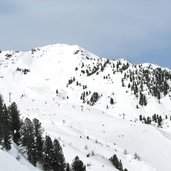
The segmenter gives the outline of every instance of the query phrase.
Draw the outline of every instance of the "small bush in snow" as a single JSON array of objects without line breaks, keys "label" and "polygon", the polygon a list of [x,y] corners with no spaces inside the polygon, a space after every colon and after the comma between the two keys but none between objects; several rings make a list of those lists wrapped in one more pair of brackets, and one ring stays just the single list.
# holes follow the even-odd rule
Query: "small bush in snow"
[{"label": "small bush in snow", "polygon": [[128,153],[126,149],[124,151],[125,156],[126,155],[128,154]]},{"label": "small bush in snow", "polygon": [[95,141],[96,145],[98,142],[97,138]]},{"label": "small bush in snow", "polygon": [[19,158],[21,158],[19,154],[17,154],[16,159],[19,160],[21,159]]},{"label": "small bush in snow", "polygon": [[85,156],[90,157],[90,153]]},{"label": "small bush in snow", "polygon": [[87,167],[90,167],[92,165],[89,161],[89,163],[87,163]]},{"label": "small bush in snow", "polygon": [[95,153],[92,149],[91,154],[91,156],[95,156]]},{"label": "small bush in snow", "polygon": [[134,159],[136,159],[140,161],[140,157],[136,152],[134,155]]}]

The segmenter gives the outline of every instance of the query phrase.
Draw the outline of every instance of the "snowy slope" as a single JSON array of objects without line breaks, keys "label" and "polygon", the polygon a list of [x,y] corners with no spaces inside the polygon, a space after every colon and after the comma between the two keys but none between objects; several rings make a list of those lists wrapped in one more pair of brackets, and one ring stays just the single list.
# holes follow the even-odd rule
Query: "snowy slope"
[{"label": "snowy slope", "polygon": [[34,168],[27,160],[22,157],[20,159],[20,161],[19,161],[15,158],[17,154],[17,150],[13,147],[13,149],[11,151],[11,155],[8,153],[1,150],[0,151],[0,160],[1,158],[0,166],[0,170],[3,171],[14,171],[12,170],[19,171],[38,171],[38,169]]},{"label": "snowy slope", "polygon": [[[163,123],[163,129],[155,127],[157,126],[143,124],[138,121],[139,115],[150,116],[156,113],[169,118],[171,114],[170,101],[171,74],[170,70],[150,64],[135,65],[123,59],[117,60],[108,60],[104,58],[100,58],[80,47],[61,44],[57,44],[33,49],[27,52],[2,51],[0,54],[0,92],[3,96],[7,104],[9,104],[9,93],[11,93],[11,100],[16,102],[18,105],[23,117],[38,118],[42,123],[45,129],[45,134],[50,134],[53,138],[58,138],[62,145],[67,162],[71,163],[76,154],[88,165],[87,170],[97,171],[96,170],[111,171],[115,169],[108,159],[115,153],[122,160],[124,168],[126,168],[130,171],[171,171],[170,161],[171,143],[171,122],[167,118]],[[165,96],[162,91],[160,100],[151,93],[148,86],[153,86],[151,80],[155,82],[158,72],[164,73],[167,83],[169,87]],[[138,76],[141,76],[140,80],[143,85],[142,93],[146,95],[148,103],[146,106],[139,105],[139,96],[136,97],[129,86],[129,82],[132,87],[133,81],[131,82],[132,73],[134,73],[134,80],[140,88]],[[99,97],[92,106],[90,101],[93,93],[98,93]],[[140,161],[133,158],[136,152],[140,157]],[[148,70],[149,77],[141,75]],[[109,103],[112,98],[114,103]],[[86,94],[83,100],[83,94]],[[126,155],[124,151],[128,151]],[[4,166],[0,165],[0,168]]]},{"label": "snowy slope", "polygon": [[[122,59],[114,61],[103,58],[100,58],[77,46],[72,46],[60,44],[55,45],[50,45],[45,47],[33,49],[31,51],[25,52],[2,51],[0,54],[0,82],[2,86],[0,88],[2,94],[7,98],[10,91],[12,94],[12,98],[19,101],[22,100],[22,97],[36,98],[40,99],[46,97],[46,100],[51,100],[56,97],[56,90],[58,90],[58,98],[63,99],[67,99],[68,102],[78,104],[88,103],[94,91],[99,94],[99,98],[97,102],[94,106],[95,108],[103,110],[109,109],[108,111],[116,116],[122,115],[124,113],[127,118],[136,117],[145,113],[151,115],[155,113],[160,114],[166,113],[170,115],[171,113],[170,109],[168,105],[170,102],[170,88],[166,96],[161,93],[160,104],[157,99],[157,98],[147,91],[146,83],[149,80],[145,80],[143,92],[146,94],[148,105],[139,108],[139,110],[136,110],[136,105],[139,105],[139,97],[136,97],[128,86],[129,83],[133,84],[129,79],[131,72],[137,72],[137,74],[134,73],[134,79],[137,79],[138,75],[142,75],[142,69],[147,70],[152,74],[148,74],[153,78],[156,71],[157,66],[149,64],[135,65],[127,61]],[[166,82],[171,86],[171,73],[168,69],[169,78]],[[82,93],[87,93],[84,100],[80,100]],[[114,99],[114,105],[110,105],[110,98]],[[122,85],[122,80],[125,76],[129,78],[124,79],[124,88]],[[126,64],[130,64],[127,68],[123,69]]]},{"label": "snowy slope", "polygon": [[1,171],[10,171],[14,170],[19,171],[29,171],[27,168],[21,165],[20,164],[20,163],[13,158],[8,154],[0,150],[0,158],[1,160],[0,165]]}]

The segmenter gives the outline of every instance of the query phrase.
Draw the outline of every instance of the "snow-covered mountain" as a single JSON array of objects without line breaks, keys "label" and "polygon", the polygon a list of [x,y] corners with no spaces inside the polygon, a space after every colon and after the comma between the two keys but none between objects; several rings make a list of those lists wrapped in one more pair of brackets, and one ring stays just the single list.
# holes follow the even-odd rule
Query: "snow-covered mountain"
[{"label": "snow-covered mountain", "polygon": [[[130,171],[170,171],[171,167],[170,163],[171,141],[171,70],[151,64],[141,64],[135,65],[123,59],[115,60],[109,60],[104,58],[100,58],[84,49],[77,46],[71,46],[63,44],[57,44],[33,49],[27,52],[5,51],[0,51],[0,92],[8,105],[12,100],[17,103],[23,117],[38,118],[42,123],[45,129],[46,133],[59,140],[63,146],[64,154],[67,161],[71,163],[72,159],[77,155],[88,165],[87,170],[98,171],[96,170],[111,171],[115,169],[108,159],[115,153],[123,162],[123,166]],[[140,115],[143,117],[151,117],[155,114],[162,116],[162,128],[158,128],[156,123],[152,122],[150,125],[144,124],[139,120]],[[135,159],[135,152],[140,156],[140,160]]]}]

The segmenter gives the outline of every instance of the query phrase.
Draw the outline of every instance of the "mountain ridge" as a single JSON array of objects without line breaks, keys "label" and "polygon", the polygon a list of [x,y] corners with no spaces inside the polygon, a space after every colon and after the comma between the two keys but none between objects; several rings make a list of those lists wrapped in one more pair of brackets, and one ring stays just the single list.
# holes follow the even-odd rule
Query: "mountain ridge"
[{"label": "mountain ridge", "polygon": [[[142,108],[142,107],[146,108],[142,101],[140,105],[140,97],[139,92],[141,92],[147,100],[147,108],[148,108],[148,102],[151,103],[151,99],[155,105],[161,106],[160,103],[170,96],[171,86],[171,71],[153,64],[143,63],[145,64],[133,64],[124,59],[112,60],[101,58],[76,45],[71,46],[64,44],[55,44],[36,48],[26,52],[0,52],[1,64],[1,73],[7,70],[4,74],[10,80],[14,82],[15,87],[9,85],[8,91],[22,91],[18,94],[28,94],[32,91],[34,94],[36,90],[47,92],[56,96],[57,89],[60,93],[61,97],[70,99],[77,102],[84,104],[90,104],[90,99],[96,91],[97,101],[92,103],[91,106],[99,104],[97,107],[103,106],[103,110],[110,108],[109,111],[115,113],[120,110],[124,113],[129,112],[129,104],[128,108],[122,111],[122,104],[121,102],[123,97],[128,98],[127,103],[134,103],[134,107],[136,112],[138,107]],[[160,113],[160,109],[157,111],[149,112],[149,116],[155,113]],[[115,101],[114,107],[109,102],[110,100]],[[117,106],[118,100],[120,103],[117,110],[113,109]],[[159,104],[155,102],[156,99],[160,100]],[[1,74],[1,82],[3,82],[3,75]],[[165,113],[171,114],[167,109]],[[139,113],[139,114],[143,114],[143,110]],[[102,106],[102,102],[107,104],[103,105]],[[101,84],[101,88],[97,86]],[[162,82],[166,83],[164,86]],[[120,96],[118,92],[122,93]],[[4,70],[2,69],[4,64]],[[149,111],[152,109],[147,109]]]},{"label": "mountain ridge", "polygon": [[[93,54],[78,46],[60,45],[51,45],[40,48],[36,48],[26,52],[2,51],[0,54],[0,91],[6,104],[11,104],[12,100],[16,102],[23,118],[37,118],[41,121],[45,131],[45,135],[50,135],[53,139],[57,138],[61,143],[67,162],[72,163],[73,158],[77,155],[87,164],[87,171],[93,171],[95,170],[108,171],[116,170],[108,159],[115,154],[122,160],[124,168],[133,171],[170,171],[171,168],[169,159],[171,148],[170,140],[171,134],[171,123],[170,119],[171,115],[170,103],[171,99],[171,71],[152,64],[133,64],[128,61],[123,59],[117,60],[112,60],[100,58]],[[8,152],[15,157],[17,154],[17,149],[13,148],[14,152]],[[31,167],[28,163],[28,170],[34,170],[29,168]],[[140,156],[138,161],[136,155]],[[160,116],[162,119],[159,123]]]}]

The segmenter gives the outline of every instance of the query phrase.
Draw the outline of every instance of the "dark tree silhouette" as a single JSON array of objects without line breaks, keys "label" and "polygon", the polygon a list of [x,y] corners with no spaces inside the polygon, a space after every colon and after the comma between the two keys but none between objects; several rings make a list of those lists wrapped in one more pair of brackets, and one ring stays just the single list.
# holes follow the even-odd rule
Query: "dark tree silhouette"
[{"label": "dark tree silhouette", "polygon": [[65,171],[66,166],[65,161],[64,155],[63,154],[62,147],[60,145],[59,141],[55,139],[53,143],[53,154],[52,163],[52,167],[54,171]]},{"label": "dark tree silhouette", "polygon": [[13,140],[18,146],[20,143],[20,135],[21,137],[20,132],[20,130],[22,122],[21,122],[20,118],[20,114],[17,106],[15,102],[14,102],[9,106],[9,110],[11,117],[11,122],[12,120],[11,125],[11,127],[13,139]]},{"label": "dark tree silhouette", "polygon": [[78,156],[77,155],[73,161],[73,162],[71,166],[71,170],[74,171],[86,171],[86,167],[82,161],[80,160]]}]

